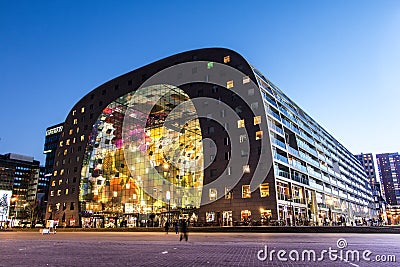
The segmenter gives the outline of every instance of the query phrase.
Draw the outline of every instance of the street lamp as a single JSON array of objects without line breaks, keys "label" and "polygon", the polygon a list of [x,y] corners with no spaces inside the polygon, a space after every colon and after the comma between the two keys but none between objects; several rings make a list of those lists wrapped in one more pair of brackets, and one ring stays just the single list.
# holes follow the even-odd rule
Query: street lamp
[{"label": "street lamp", "polygon": [[167,191],[166,194],[166,198],[168,201],[168,213],[167,220],[169,223],[170,219],[170,191]]}]

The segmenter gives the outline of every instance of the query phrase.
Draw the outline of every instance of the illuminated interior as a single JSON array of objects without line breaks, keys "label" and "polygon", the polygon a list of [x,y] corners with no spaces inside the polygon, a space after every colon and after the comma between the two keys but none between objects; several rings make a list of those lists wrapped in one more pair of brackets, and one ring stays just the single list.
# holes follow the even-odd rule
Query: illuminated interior
[{"label": "illuminated interior", "polygon": [[[93,214],[146,214],[151,213],[158,214],[172,210],[178,210],[184,208],[199,208],[201,199],[201,188],[203,184],[203,152],[202,139],[199,120],[195,117],[196,111],[194,106],[187,95],[179,88],[167,85],[157,85],[128,94],[115,100],[105,108],[95,124],[87,146],[81,176],[80,199],[84,211]],[[188,114],[191,119],[184,122],[182,114]],[[148,114],[143,113],[143,105],[149,110]]]}]

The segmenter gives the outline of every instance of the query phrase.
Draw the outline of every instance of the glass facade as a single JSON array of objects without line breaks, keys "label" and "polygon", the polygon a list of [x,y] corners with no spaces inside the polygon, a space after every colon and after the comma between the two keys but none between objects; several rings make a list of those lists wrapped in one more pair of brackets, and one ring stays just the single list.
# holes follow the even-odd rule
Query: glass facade
[{"label": "glass facade", "polygon": [[[81,181],[79,199],[83,205],[82,209],[90,215],[106,216],[123,218],[127,220],[140,220],[139,214],[154,214],[156,222],[161,223],[159,216],[173,210],[185,208],[198,208],[200,204],[203,179],[203,156],[202,137],[198,119],[188,121],[180,132],[174,129],[175,124],[179,125],[180,112],[191,113],[195,112],[194,106],[190,104],[189,98],[182,90],[165,85],[161,85],[143,89],[139,92],[130,93],[114,101],[105,108],[94,125],[85,154],[81,175]],[[142,114],[141,105],[152,107],[149,115]],[[175,108],[185,101],[185,105],[180,105],[178,113]],[[179,190],[172,190],[172,185]]]}]

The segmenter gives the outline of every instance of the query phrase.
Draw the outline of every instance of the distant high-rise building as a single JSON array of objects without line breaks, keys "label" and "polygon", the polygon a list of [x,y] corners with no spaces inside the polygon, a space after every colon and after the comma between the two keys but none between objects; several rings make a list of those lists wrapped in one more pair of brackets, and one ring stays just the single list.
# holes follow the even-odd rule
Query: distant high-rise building
[{"label": "distant high-rise building", "polygon": [[379,218],[386,221],[386,202],[383,196],[381,189],[382,188],[380,179],[376,173],[373,154],[371,153],[362,153],[355,156],[360,162],[364,168],[366,174],[369,179],[372,190],[374,202],[374,215],[375,219]]},{"label": "distant high-rise building", "polygon": [[39,180],[41,180],[40,163],[32,157],[11,153],[3,155],[0,155],[0,190],[12,191],[12,195],[10,205],[9,217],[19,220],[28,219],[30,218],[32,209],[35,205],[38,190],[44,190],[39,184]]},{"label": "distant high-rise building", "polygon": [[44,152],[43,152],[46,156],[45,160],[44,173],[44,179],[42,182],[47,187],[40,193],[44,193],[44,201],[47,201],[48,195],[49,182],[51,178],[53,171],[54,160],[56,153],[57,145],[63,129],[63,123],[61,123],[51,126],[46,129],[46,133],[44,147]]},{"label": "distant high-rise building", "polygon": [[379,174],[381,179],[386,200],[389,205],[388,219],[390,220],[392,224],[396,224],[400,222],[400,186],[399,182],[400,178],[400,155],[397,153],[384,153],[382,154],[378,154],[376,155]]}]

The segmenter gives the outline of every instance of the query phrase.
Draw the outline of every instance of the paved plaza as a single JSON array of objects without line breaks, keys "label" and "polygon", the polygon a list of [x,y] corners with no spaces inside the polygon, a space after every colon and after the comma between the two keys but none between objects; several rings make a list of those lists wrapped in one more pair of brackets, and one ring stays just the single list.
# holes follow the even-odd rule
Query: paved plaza
[{"label": "paved plaza", "polygon": [[[188,242],[179,242],[179,236],[174,233],[145,232],[59,232],[54,235],[42,235],[37,232],[0,232],[0,266],[379,266],[397,266],[400,259],[400,236],[395,234],[348,234],[260,233],[190,233]],[[323,250],[330,250],[337,250],[330,260],[328,252],[323,255],[325,259],[318,261]],[[351,257],[352,252],[348,254],[347,261],[345,255],[348,250],[359,252],[360,260]],[[366,251],[368,262],[362,258],[364,250],[370,250],[371,254]],[[316,256],[314,261],[310,251],[315,251]],[[281,253],[278,259],[278,250],[286,251]],[[397,263],[393,261],[392,255],[396,257]],[[272,249],[276,251],[271,256]],[[386,260],[385,263],[376,260]]]}]

